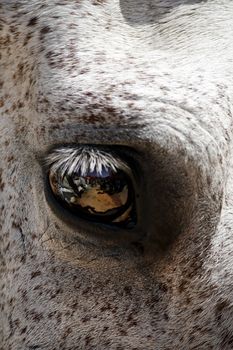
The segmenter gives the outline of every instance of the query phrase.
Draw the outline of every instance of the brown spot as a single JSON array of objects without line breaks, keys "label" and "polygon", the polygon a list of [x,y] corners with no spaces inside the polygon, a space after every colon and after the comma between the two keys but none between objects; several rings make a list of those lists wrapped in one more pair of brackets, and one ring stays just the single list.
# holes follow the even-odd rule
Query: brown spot
[{"label": "brown spot", "polygon": [[27,330],[27,326],[23,328],[20,333],[22,334],[26,333]]},{"label": "brown spot", "polygon": [[43,27],[40,31],[41,37],[42,39],[43,37],[43,36],[50,32],[51,32],[51,28],[48,26]]},{"label": "brown spot", "polygon": [[95,5],[102,5],[106,3],[106,0],[93,0],[92,4]]},{"label": "brown spot", "polygon": [[124,289],[125,294],[127,295],[131,295],[132,293],[132,287],[130,286],[125,286]]},{"label": "brown spot", "polygon": [[32,316],[33,320],[37,322],[38,322],[43,319],[43,314],[41,313],[36,312],[38,311],[33,310],[29,312],[30,316]]},{"label": "brown spot", "polygon": [[23,45],[24,46],[26,46],[31,38],[32,38],[33,34],[32,33],[28,33],[25,38]]},{"label": "brown spot", "polygon": [[202,312],[203,312],[203,308],[201,307],[199,308],[198,308],[192,311],[194,312],[191,313],[195,314],[198,314]]},{"label": "brown spot", "polygon": [[41,271],[35,271],[31,273],[31,279],[35,278],[36,277],[41,275]]},{"label": "brown spot", "polygon": [[36,17],[32,17],[29,21],[27,25],[28,26],[35,26],[37,24],[38,20],[38,18]]},{"label": "brown spot", "polygon": [[5,185],[2,178],[2,171],[0,168],[0,191],[4,191],[3,190],[5,186]]},{"label": "brown spot", "polygon": [[219,301],[216,305],[216,309],[215,307],[216,313],[222,312],[225,308],[227,308],[229,305],[229,301],[227,300],[221,300],[223,301]]}]

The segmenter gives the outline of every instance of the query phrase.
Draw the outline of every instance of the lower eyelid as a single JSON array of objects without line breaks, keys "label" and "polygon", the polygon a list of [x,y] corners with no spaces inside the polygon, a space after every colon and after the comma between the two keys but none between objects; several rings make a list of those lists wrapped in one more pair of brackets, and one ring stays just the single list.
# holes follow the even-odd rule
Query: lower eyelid
[{"label": "lower eyelid", "polygon": [[140,224],[126,230],[120,226],[109,226],[109,225],[96,222],[91,222],[79,217],[63,206],[62,206],[60,202],[56,200],[51,190],[47,177],[45,177],[45,187],[44,189],[46,201],[50,209],[49,210],[51,216],[52,222],[54,222],[57,228],[56,232],[51,233],[55,234],[57,241],[61,240],[73,245],[79,244],[80,241],[84,246],[87,244],[94,244],[95,246],[105,250],[105,246],[110,248],[111,247],[117,246],[121,247],[141,240],[145,233]]}]

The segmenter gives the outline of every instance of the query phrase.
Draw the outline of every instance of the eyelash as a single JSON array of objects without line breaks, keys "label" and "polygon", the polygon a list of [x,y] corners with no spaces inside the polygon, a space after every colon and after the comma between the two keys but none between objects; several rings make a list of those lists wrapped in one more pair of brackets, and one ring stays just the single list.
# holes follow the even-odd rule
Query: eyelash
[{"label": "eyelash", "polygon": [[62,147],[55,150],[50,154],[46,158],[46,166],[55,172],[59,170],[62,177],[66,174],[70,176],[75,172],[79,172],[80,176],[84,175],[89,171],[96,171],[98,175],[101,175],[102,171],[108,167],[113,171],[119,170],[123,170],[130,176],[130,168],[122,161],[115,155],[102,150],[98,150],[91,146],[79,146],[77,147]]}]

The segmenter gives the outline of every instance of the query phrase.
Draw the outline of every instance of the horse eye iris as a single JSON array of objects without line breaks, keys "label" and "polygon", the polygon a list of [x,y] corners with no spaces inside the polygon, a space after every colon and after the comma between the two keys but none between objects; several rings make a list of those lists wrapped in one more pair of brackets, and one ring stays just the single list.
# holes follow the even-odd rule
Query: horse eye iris
[{"label": "horse eye iris", "polygon": [[64,172],[58,167],[51,167],[49,173],[49,183],[52,191],[58,201],[75,214],[88,220],[117,226],[130,227],[134,226],[136,222],[136,218],[134,198],[134,191],[131,179],[129,175],[124,170],[106,165],[98,169],[87,167],[85,171],[81,171],[80,167],[69,173],[69,171]]}]

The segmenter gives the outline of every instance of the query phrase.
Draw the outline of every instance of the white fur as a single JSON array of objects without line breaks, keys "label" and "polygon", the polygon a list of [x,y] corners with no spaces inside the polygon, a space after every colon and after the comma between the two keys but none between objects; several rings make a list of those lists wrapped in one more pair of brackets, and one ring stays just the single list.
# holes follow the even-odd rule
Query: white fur
[{"label": "white fur", "polygon": [[[131,349],[231,350],[233,346],[233,297],[232,184],[233,26],[233,2],[229,0],[50,0],[0,0],[0,292],[0,349],[7,350]],[[44,162],[47,158],[50,165],[74,172],[78,167],[83,172],[96,167],[101,173],[101,165],[128,170],[124,162],[110,151],[112,145],[132,148],[138,166],[136,184],[138,207],[138,225],[133,231],[113,230],[69,217],[51,207],[44,193]],[[89,150],[91,161],[83,162],[86,145],[95,145],[94,151]]]}]

